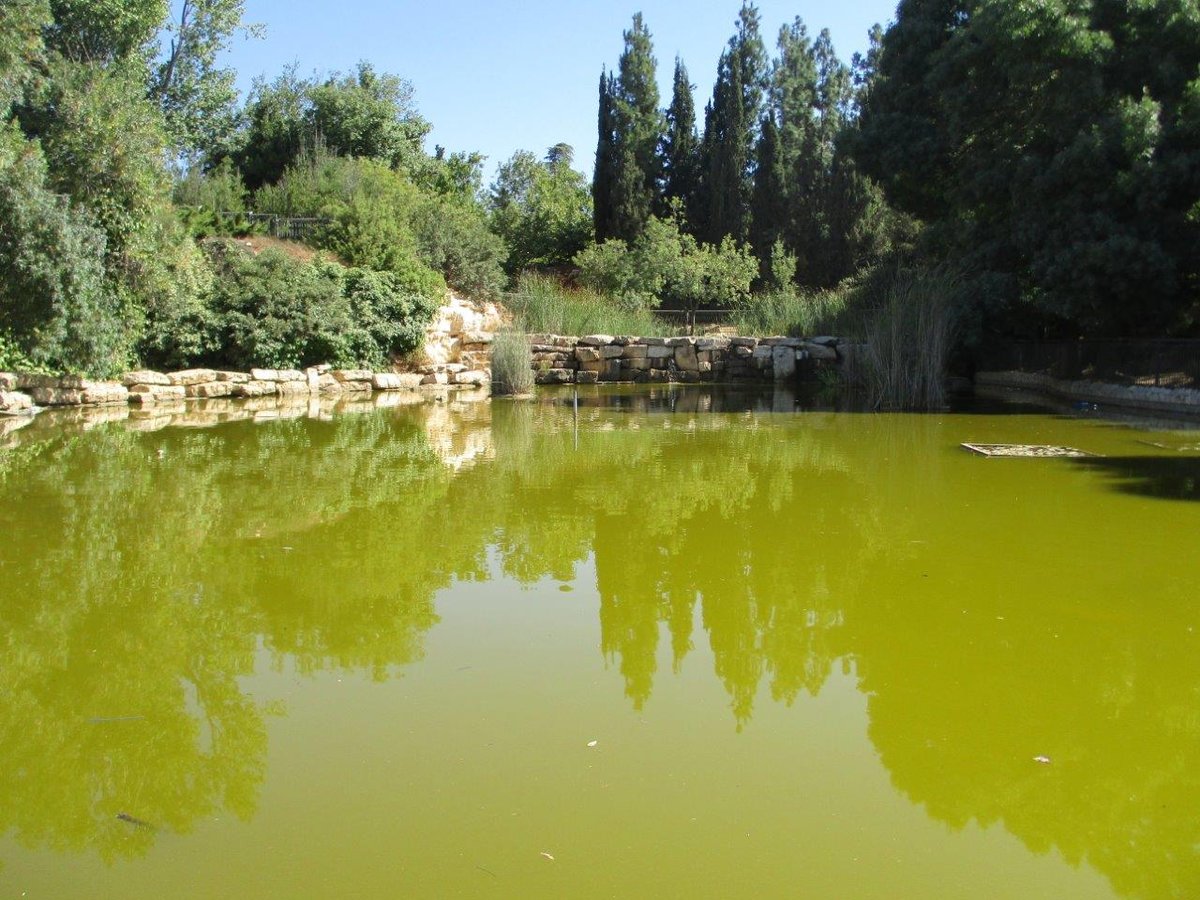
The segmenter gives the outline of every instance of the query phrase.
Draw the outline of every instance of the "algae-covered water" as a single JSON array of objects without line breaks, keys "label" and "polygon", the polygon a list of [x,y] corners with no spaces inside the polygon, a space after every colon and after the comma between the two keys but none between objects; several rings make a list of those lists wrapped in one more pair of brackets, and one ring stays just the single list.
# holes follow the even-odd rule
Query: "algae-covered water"
[{"label": "algae-covered water", "polygon": [[[310,417],[212,423],[233,413],[74,422],[43,418],[0,441],[0,898],[533,897],[1188,897],[1200,892],[1200,436],[1012,406],[923,416],[808,412],[792,398],[669,389],[542,394],[539,402],[440,402],[363,412],[317,408]],[[1066,444],[1097,455],[1086,459],[985,459],[962,450],[962,442]]]}]

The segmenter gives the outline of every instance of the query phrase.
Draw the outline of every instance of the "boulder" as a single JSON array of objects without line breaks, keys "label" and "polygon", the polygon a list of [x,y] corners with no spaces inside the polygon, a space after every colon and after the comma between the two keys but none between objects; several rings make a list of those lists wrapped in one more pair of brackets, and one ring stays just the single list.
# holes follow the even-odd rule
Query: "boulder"
[{"label": "boulder", "polygon": [[15,373],[0,372],[0,391],[12,392],[17,391],[18,377]]},{"label": "boulder", "polygon": [[190,369],[167,374],[171,385],[194,386],[218,381],[216,371],[210,369]]},{"label": "boulder", "polygon": [[796,350],[788,346],[777,346],[773,348],[772,359],[773,373],[776,381],[794,377],[796,373]]},{"label": "boulder", "polygon": [[252,380],[258,381],[277,382],[280,380],[278,370],[272,369],[266,369],[252,368],[250,372]]},{"label": "boulder", "polygon": [[595,334],[582,337],[579,339],[579,343],[586,346],[598,347],[611,345],[615,337],[611,335]]},{"label": "boulder", "polygon": [[802,350],[807,353],[809,358],[818,361],[836,361],[838,357],[837,351],[835,347],[830,345],[820,344],[813,342],[807,342],[802,346]]},{"label": "boulder", "polygon": [[246,373],[227,371],[217,371],[217,377],[218,381],[236,384],[243,384],[249,382],[251,379],[250,373]]},{"label": "boulder", "polygon": [[114,382],[96,382],[84,381],[82,387],[82,403],[86,405],[122,404],[128,403],[129,391],[124,385]]},{"label": "boulder", "polygon": [[606,360],[617,359],[621,358],[624,354],[626,347],[621,345],[607,345],[600,348],[602,358]]},{"label": "boulder", "polygon": [[234,385],[228,382],[213,382],[190,384],[185,387],[187,397],[205,399],[232,396]]},{"label": "boulder", "polygon": [[360,369],[336,369],[331,372],[332,377],[340,382],[368,382],[372,380],[373,375],[372,371]]},{"label": "boulder", "polygon": [[603,358],[600,350],[594,347],[580,346],[575,349],[575,358],[581,363],[591,363],[599,361]]},{"label": "boulder", "polygon": [[183,400],[186,395],[186,388],[181,385],[165,385],[153,383],[151,384],[136,384],[129,387],[129,401],[138,404],[154,404],[162,402],[175,402]]},{"label": "boulder", "polygon": [[126,373],[122,378],[122,384],[131,388],[138,385],[146,385],[169,386],[172,382],[168,375],[155,371],[144,370]]},{"label": "boulder", "polygon": [[0,413],[9,414],[15,414],[27,412],[33,408],[33,399],[25,393],[3,389],[0,393]]},{"label": "boulder", "polygon": [[675,352],[673,348],[657,344],[647,346],[647,355],[650,360],[663,360],[673,358]]},{"label": "boulder", "polygon": [[491,380],[489,374],[481,370],[470,370],[468,371],[460,372],[454,375],[454,384],[463,385],[483,386],[489,384]]},{"label": "boulder", "polygon": [[375,390],[385,391],[400,390],[405,387],[399,376],[393,373],[373,373],[371,380],[371,384]]},{"label": "boulder", "polygon": [[[276,381],[277,389],[277,393],[281,396],[294,396],[309,393],[309,386],[307,380],[293,379]],[[290,374],[302,374],[300,373],[289,373]]]},{"label": "boulder", "polygon": [[443,372],[433,373],[424,376],[421,383],[424,386],[446,385],[449,384],[449,375]]},{"label": "boulder", "polygon": [[580,371],[575,373],[575,377],[576,383],[586,385],[593,384],[597,384],[599,380],[599,373],[591,371]]},{"label": "boulder", "polygon": [[538,373],[535,378],[536,383],[544,385],[563,384],[571,383],[575,375],[574,371],[563,368],[552,368]]},{"label": "boulder", "polygon": [[677,366],[684,372],[699,372],[699,361],[695,347],[690,344],[680,345],[675,347],[675,361]]},{"label": "boulder", "polygon": [[234,385],[233,396],[247,398],[273,397],[278,391],[278,383],[273,380],[252,380],[248,382]]},{"label": "boulder", "polygon": [[644,360],[648,359],[649,349],[646,345],[640,344],[631,344],[624,347],[622,354],[623,358],[633,360]]},{"label": "boulder", "polygon": [[34,404],[41,406],[62,406],[81,405],[83,401],[83,391],[76,389],[67,389],[56,387],[34,387],[29,389],[29,394]]}]

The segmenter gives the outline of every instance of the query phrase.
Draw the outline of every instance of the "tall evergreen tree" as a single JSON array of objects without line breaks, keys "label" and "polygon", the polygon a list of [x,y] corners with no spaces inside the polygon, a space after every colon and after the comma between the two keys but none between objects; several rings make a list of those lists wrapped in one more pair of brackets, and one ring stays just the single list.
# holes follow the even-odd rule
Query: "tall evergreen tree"
[{"label": "tall evergreen tree", "polygon": [[734,57],[727,51],[721,56],[713,99],[706,111],[706,123],[704,143],[705,171],[704,191],[706,212],[704,237],[707,242],[717,244],[728,235],[739,241],[747,241],[749,228],[749,147],[747,143],[749,132],[743,118],[741,71]]},{"label": "tall evergreen tree", "polygon": [[666,131],[662,148],[662,161],[663,181],[661,196],[660,213],[666,215],[674,203],[682,203],[688,222],[692,222],[691,208],[696,204],[700,175],[700,147],[696,127],[693,87],[689,80],[687,70],[681,59],[677,58],[674,71],[672,99],[666,115]]},{"label": "tall evergreen tree", "polygon": [[[606,140],[612,144],[604,184],[594,181],[594,198],[598,241],[613,237],[631,241],[640,235],[653,211],[660,177],[658,151],[663,131],[663,119],[660,110],[652,39],[640,13],[634,15],[632,28],[624,33],[625,46],[619,62],[616,78],[608,83],[602,94],[598,156]],[[604,93],[607,93],[608,121],[604,121]]]},{"label": "tall evergreen tree", "polygon": [[706,212],[704,227],[701,232],[708,241],[718,244],[726,235],[743,242],[749,239],[756,137],[768,78],[768,59],[760,33],[758,9],[746,1],[739,12],[736,30],[720,60],[712,101],[707,108],[703,149],[703,206]]},{"label": "tall evergreen tree", "polygon": [[760,262],[760,277],[765,280],[770,278],[774,270],[773,257],[777,243],[783,240],[789,224],[788,185],[787,171],[781,151],[779,131],[772,116],[768,114],[762,120],[761,133],[756,150],[756,161],[751,219],[750,241]]},{"label": "tall evergreen tree", "polygon": [[592,182],[594,235],[597,242],[603,242],[615,234],[615,224],[613,218],[613,182],[615,170],[616,139],[613,103],[615,88],[614,77],[603,69],[599,83],[598,139]]}]

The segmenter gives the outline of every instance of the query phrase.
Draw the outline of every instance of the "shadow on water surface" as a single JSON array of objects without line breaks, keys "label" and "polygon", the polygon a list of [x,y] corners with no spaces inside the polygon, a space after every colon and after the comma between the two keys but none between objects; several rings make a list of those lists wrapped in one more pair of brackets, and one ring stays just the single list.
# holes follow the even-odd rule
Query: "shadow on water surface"
[{"label": "shadow on water surface", "polygon": [[1200,501],[1200,457],[1127,456],[1091,458],[1072,460],[1072,464],[1101,474],[1109,481],[1112,488],[1122,493],[1163,500]]}]

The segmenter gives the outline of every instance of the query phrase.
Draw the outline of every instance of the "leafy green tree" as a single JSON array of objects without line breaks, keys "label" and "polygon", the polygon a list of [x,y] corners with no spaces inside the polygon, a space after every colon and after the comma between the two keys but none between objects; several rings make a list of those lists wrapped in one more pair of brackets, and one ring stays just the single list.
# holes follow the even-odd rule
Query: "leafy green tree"
[{"label": "leafy green tree", "polygon": [[[238,121],[237,96],[234,70],[218,66],[218,57],[229,45],[233,36],[241,29],[245,0],[181,0],[176,19],[163,29],[169,40],[163,56],[151,75],[149,95],[162,108],[172,148],[191,162],[219,157],[227,151]],[[259,28],[248,28],[250,34],[259,34]]]},{"label": "leafy green tree", "polygon": [[244,131],[240,139],[240,145],[232,154],[248,188],[253,191],[264,185],[274,184],[300,155],[306,144],[311,150],[317,142],[310,141],[305,121],[309,91],[313,83],[298,76],[296,66],[290,66],[271,82],[261,78],[255,80],[244,110]]},{"label": "leafy green tree", "polygon": [[45,33],[46,44],[52,50],[73,61],[104,65],[125,60],[137,60],[144,66],[148,65],[153,49],[153,40],[168,11],[168,0],[50,0],[54,20]]},{"label": "leafy green tree", "polygon": [[653,308],[665,303],[672,308],[690,310],[705,306],[733,306],[743,301],[749,294],[758,266],[751,252],[728,237],[717,246],[702,244],[681,228],[680,216],[678,209],[672,218],[650,217],[641,235],[631,245],[616,238],[587,248],[576,257],[582,280],[591,288],[612,295],[628,308]]},{"label": "leafy green tree", "polygon": [[987,0],[910,2],[900,4],[897,20],[884,39],[878,77],[866,100],[855,156],[899,207],[927,221],[925,251],[974,271],[980,316],[993,327],[1030,332],[1110,334],[1152,333],[1192,327],[1197,309],[1198,225],[1189,214],[1200,196],[1190,108],[1200,57],[1200,36],[1194,4],[1165,0],[1127,6],[1102,2],[1013,5]]},{"label": "leafy green tree", "polygon": [[413,172],[422,158],[422,143],[431,126],[416,112],[411,84],[398,76],[377,72],[368,62],[359,62],[356,72],[343,76],[334,76],[309,90],[310,107],[307,116],[309,137],[320,135],[330,150],[339,155],[360,157],[383,161],[395,168]]},{"label": "leafy green tree", "polygon": [[592,220],[592,199],[585,177],[571,167],[573,152],[569,145],[562,144],[552,147],[543,161],[526,151],[519,151],[500,167],[490,190],[489,201],[492,228],[507,244],[508,256],[505,268],[510,276],[530,267],[559,267],[569,264],[572,258],[583,249],[591,238]]},{"label": "leafy green tree", "polygon": [[52,22],[48,0],[12,0],[0,6],[0,124],[7,121],[13,104],[22,97],[27,85],[33,81],[44,58],[43,30]]},{"label": "leafy green tree", "polygon": [[619,61],[617,77],[602,78],[596,172],[593,183],[596,235],[598,242],[613,237],[630,240],[639,234],[653,211],[657,192],[660,162],[658,151],[663,129],[651,36],[640,13],[634,15],[632,28],[624,33],[625,46]]},{"label": "leafy green tree", "polygon": [[439,198],[426,198],[415,210],[412,225],[417,241],[418,251],[424,263],[443,276],[447,284],[472,297],[480,298],[493,297],[502,290],[506,282],[503,265],[507,250],[503,240],[490,229],[486,212],[477,203]]}]

